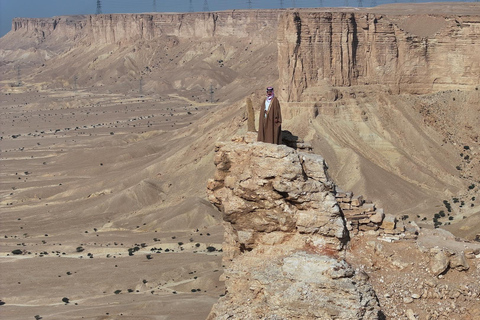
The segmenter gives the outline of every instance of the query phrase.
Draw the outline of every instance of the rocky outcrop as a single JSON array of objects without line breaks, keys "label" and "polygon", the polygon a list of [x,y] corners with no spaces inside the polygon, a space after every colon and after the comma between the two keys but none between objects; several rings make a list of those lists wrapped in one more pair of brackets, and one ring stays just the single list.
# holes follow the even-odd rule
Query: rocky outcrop
[{"label": "rocky outcrop", "polygon": [[344,217],[335,197],[335,186],[328,176],[323,158],[314,154],[298,152],[288,146],[251,142],[255,139],[243,138],[233,142],[217,143],[215,151],[216,176],[208,182],[208,196],[210,201],[222,211],[225,225],[224,255],[226,294],[213,308],[208,319],[251,319],[255,318],[270,319],[379,319],[381,313],[378,301],[365,273],[356,271],[341,258],[349,236]]}]

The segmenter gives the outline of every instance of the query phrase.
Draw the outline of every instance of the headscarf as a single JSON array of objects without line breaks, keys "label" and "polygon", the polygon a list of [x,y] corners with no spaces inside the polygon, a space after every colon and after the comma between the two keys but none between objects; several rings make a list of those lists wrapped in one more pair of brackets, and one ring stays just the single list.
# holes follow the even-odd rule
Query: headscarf
[{"label": "headscarf", "polygon": [[272,87],[267,87],[267,91],[271,91],[270,90],[272,91],[272,95],[270,96],[269,97],[267,93],[267,100],[270,101],[273,99],[274,95],[274,88]]}]

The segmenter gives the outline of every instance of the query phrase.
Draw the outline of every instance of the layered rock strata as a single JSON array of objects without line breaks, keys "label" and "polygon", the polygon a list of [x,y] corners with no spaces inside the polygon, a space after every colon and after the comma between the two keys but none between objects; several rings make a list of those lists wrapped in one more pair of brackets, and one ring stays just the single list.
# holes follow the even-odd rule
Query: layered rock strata
[{"label": "layered rock strata", "polygon": [[212,309],[209,319],[368,319],[379,319],[382,314],[375,294],[365,273],[356,271],[341,258],[349,236],[344,217],[335,197],[335,186],[328,176],[323,158],[315,154],[300,152],[286,146],[254,142],[247,144],[244,138],[233,142],[217,143],[215,149],[215,164],[217,168],[214,179],[208,180],[208,199],[223,212],[225,228],[225,238],[223,246],[225,271],[224,275],[227,293]]},{"label": "layered rock strata", "polygon": [[367,9],[363,11],[316,12],[312,10],[288,11],[280,17],[278,30],[279,66],[281,85],[285,89],[282,99],[293,102],[320,101],[322,89],[325,84],[338,87],[356,85],[379,84],[387,86],[392,92],[405,93],[428,93],[442,90],[473,89],[478,85],[478,74],[480,70],[480,61],[476,53],[480,50],[480,6],[474,4],[470,14],[463,15],[449,14],[424,14],[410,13],[402,15],[382,12],[381,8]]}]

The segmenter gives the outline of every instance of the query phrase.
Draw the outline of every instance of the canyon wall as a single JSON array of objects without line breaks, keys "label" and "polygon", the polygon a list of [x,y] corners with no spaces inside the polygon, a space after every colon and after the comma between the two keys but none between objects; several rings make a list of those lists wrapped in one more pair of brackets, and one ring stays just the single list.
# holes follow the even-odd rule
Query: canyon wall
[{"label": "canyon wall", "polygon": [[63,16],[46,19],[26,18],[15,18],[12,22],[12,30],[6,37],[15,37],[21,35],[32,35],[44,40],[48,38],[62,38],[70,40],[80,40],[84,43],[98,45],[131,42],[137,40],[150,40],[163,36],[175,36],[181,38],[201,38],[229,36],[239,38],[245,38],[254,35],[255,39],[267,39],[272,42],[275,38],[278,16],[281,12],[272,10],[257,11],[235,11],[196,13],[176,13],[130,14],[114,14],[79,16]]},{"label": "canyon wall", "polygon": [[456,89],[472,89],[479,84],[480,62],[477,53],[480,49],[480,15],[456,15],[452,14],[432,15],[409,14],[403,15],[363,12],[326,12],[300,11],[287,11],[281,16],[278,29],[279,67],[281,85],[285,90],[283,99],[295,102],[310,100],[314,101],[320,97],[305,97],[304,93],[325,85],[342,86],[381,84],[387,86],[393,93],[406,93],[423,94],[443,90]]}]

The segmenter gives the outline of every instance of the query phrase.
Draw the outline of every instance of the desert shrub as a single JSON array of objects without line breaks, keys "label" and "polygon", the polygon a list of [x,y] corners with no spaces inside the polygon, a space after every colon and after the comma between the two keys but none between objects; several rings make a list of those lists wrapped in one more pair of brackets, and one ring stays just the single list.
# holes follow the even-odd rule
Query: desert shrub
[{"label": "desert shrub", "polygon": [[122,290],[117,290],[113,292],[115,293],[113,294],[120,294]]},{"label": "desert shrub", "polygon": [[84,251],[84,248],[80,246],[76,248],[76,252],[80,252]]},{"label": "desert shrub", "polygon": [[137,246],[136,246],[132,248],[129,248],[128,250],[129,256],[133,256],[134,252],[136,252],[140,250],[141,249]]},{"label": "desert shrub", "polygon": [[23,252],[23,251],[19,249],[16,249],[12,251],[12,254],[17,255],[24,253]]},{"label": "desert shrub", "polygon": [[475,188],[475,184],[472,183],[468,188],[470,190],[474,189]]},{"label": "desert shrub", "polygon": [[443,202],[448,212],[451,212],[451,207],[450,203],[446,200],[443,201]]},{"label": "desert shrub", "polygon": [[458,203],[459,201],[459,199],[457,198],[452,198],[453,203]]},{"label": "desert shrub", "polygon": [[70,303],[69,302],[69,298],[65,297],[63,299],[62,297],[62,302],[64,302],[66,304]]},{"label": "desert shrub", "polygon": [[445,217],[445,213],[442,209],[440,212],[439,210],[439,214],[441,217]]},{"label": "desert shrub", "polygon": [[464,150],[468,150],[471,148],[467,145],[465,145],[464,148]]},{"label": "desert shrub", "polygon": [[212,252],[216,251],[216,248],[211,246],[209,246],[206,248],[208,252]]},{"label": "desert shrub", "polygon": [[452,220],[454,219],[453,216],[451,216],[447,219]]}]

